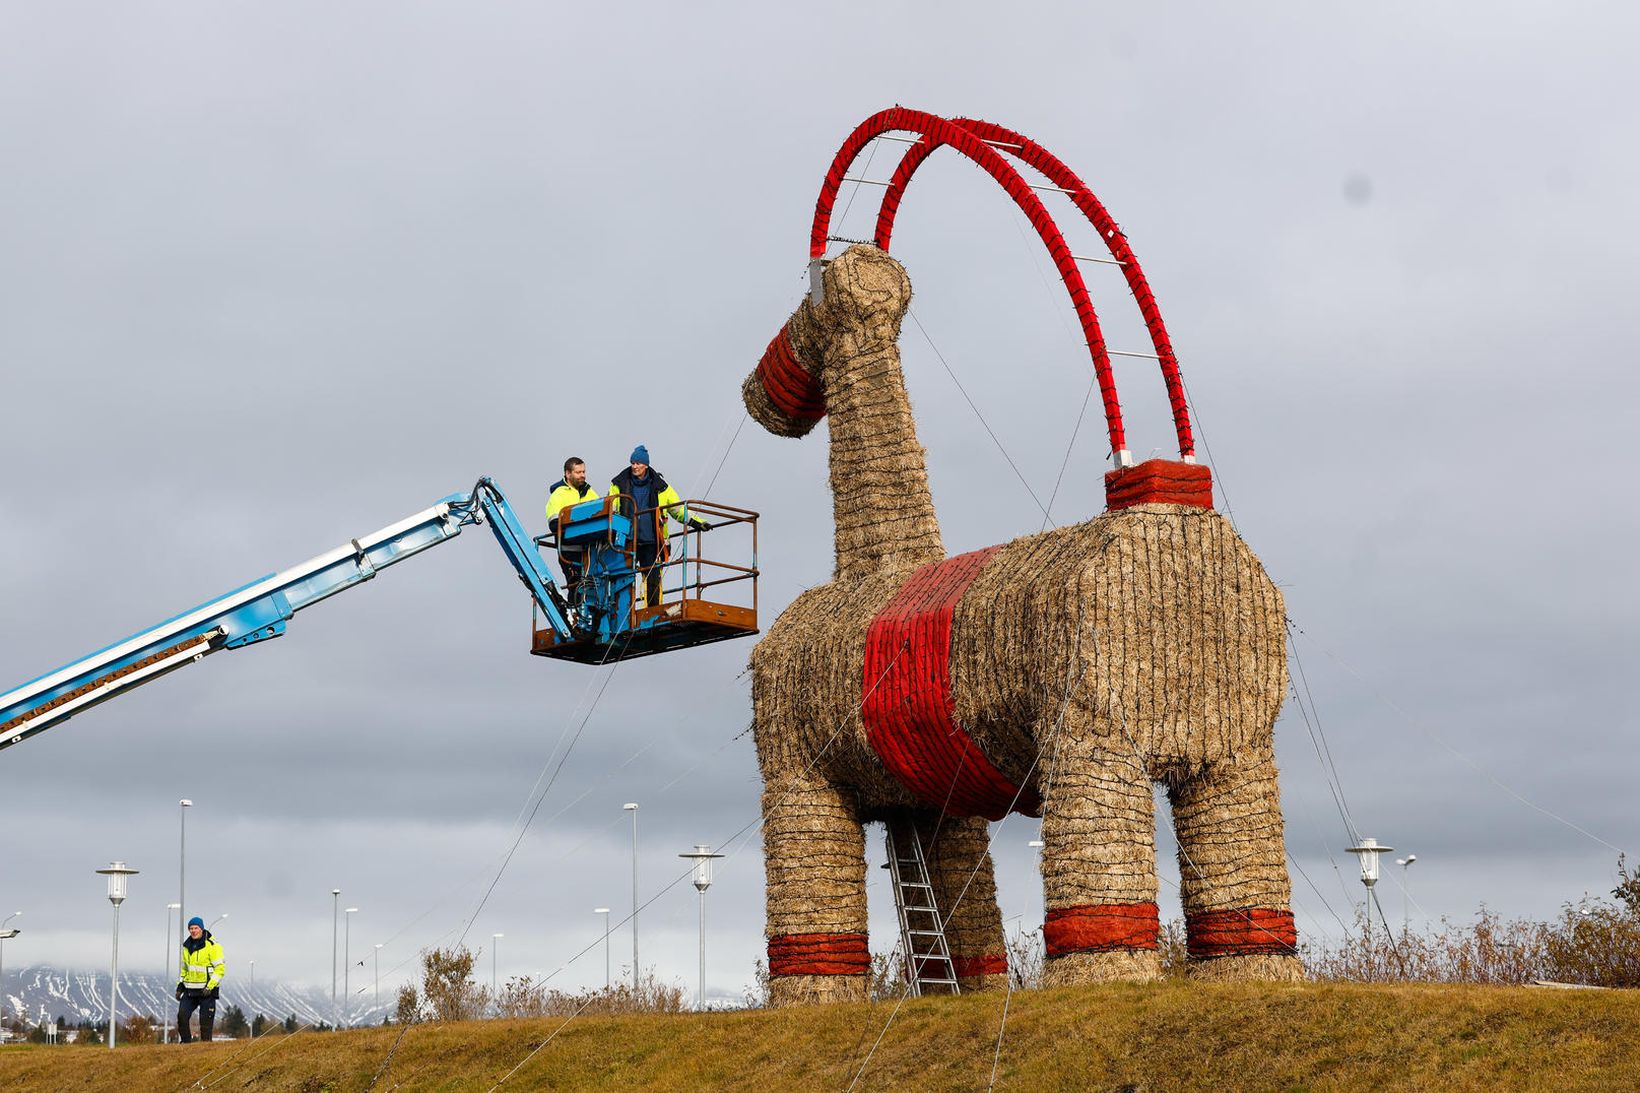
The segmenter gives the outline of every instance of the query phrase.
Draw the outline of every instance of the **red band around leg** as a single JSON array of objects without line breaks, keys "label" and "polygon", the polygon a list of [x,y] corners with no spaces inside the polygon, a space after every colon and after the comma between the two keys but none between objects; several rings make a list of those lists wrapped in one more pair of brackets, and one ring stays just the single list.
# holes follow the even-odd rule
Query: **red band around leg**
[{"label": "red band around leg", "polygon": [[995,954],[972,956],[952,956],[954,974],[959,978],[971,978],[985,975],[1006,973],[1008,969],[1006,956]]},{"label": "red band around leg", "polygon": [[1130,950],[1156,950],[1159,944],[1159,912],[1155,902],[1146,903],[1090,905],[1051,909],[1047,911],[1044,929],[1046,956],[1053,958],[1079,952],[1096,952]]},{"label": "red band around leg", "polygon": [[865,975],[870,967],[871,960],[866,933],[811,933],[772,936],[768,942],[769,974],[773,976],[814,975]]},{"label": "red band around leg", "polygon": [[1199,959],[1238,955],[1275,954],[1291,955],[1296,951],[1297,939],[1294,917],[1290,910],[1263,908],[1238,909],[1190,913],[1186,915],[1187,951],[1190,958]]}]

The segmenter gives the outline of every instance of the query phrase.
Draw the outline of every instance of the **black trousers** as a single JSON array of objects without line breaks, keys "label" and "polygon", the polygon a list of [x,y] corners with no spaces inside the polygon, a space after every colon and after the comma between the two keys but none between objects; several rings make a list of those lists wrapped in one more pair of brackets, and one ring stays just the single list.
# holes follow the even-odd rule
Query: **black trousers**
[{"label": "black trousers", "polygon": [[646,584],[646,608],[652,608],[659,605],[661,601],[662,573],[656,564],[659,553],[659,544],[654,540],[646,542],[642,541],[636,542],[636,563],[639,570],[644,573]]},{"label": "black trousers", "polygon": [[208,1042],[212,1041],[212,1036],[217,999],[208,992],[185,991],[179,1003],[177,1021],[180,1038],[183,1043],[192,1042],[192,1034],[190,1028],[190,1019],[197,1008],[199,1015],[201,1041]]}]

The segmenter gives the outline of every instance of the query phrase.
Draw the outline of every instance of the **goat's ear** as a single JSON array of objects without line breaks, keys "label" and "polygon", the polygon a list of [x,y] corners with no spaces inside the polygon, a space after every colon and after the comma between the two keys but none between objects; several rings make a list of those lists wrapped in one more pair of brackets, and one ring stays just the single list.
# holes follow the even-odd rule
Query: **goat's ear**
[{"label": "goat's ear", "polygon": [[801,363],[791,341],[787,323],[770,342],[755,370],[743,383],[742,394],[748,414],[768,431],[780,436],[799,437],[806,435],[826,413],[824,390],[818,378]]}]

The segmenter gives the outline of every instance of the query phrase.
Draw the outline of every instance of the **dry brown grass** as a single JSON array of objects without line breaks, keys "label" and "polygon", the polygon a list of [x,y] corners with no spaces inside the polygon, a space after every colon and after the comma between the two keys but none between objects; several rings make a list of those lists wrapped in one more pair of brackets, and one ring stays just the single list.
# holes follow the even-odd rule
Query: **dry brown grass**
[{"label": "dry brown grass", "polygon": [[[1166,982],[1013,993],[997,1078],[998,1089],[1222,1088],[1557,1089],[1632,1088],[1640,1066],[1640,993],[1458,986],[1189,984]],[[659,1016],[554,1018],[413,1026],[375,1089],[487,1090],[542,1043],[546,1043],[501,1089],[612,1089],[846,1089],[894,1007],[885,1002],[810,1009]],[[11,1089],[122,1089],[137,1093],[193,1087],[271,1091],[364,1090],[382,1065],[399,1030],[377,1028],[329,1034],[305,1033],[269,1041],[120,1048],[117,1052],[24,1046],[0,1048],[0,1087]],[[989,1079],[1004,998],[994,994],[906,1001],[867,1066],[859,1089],[984,1089]]]}]

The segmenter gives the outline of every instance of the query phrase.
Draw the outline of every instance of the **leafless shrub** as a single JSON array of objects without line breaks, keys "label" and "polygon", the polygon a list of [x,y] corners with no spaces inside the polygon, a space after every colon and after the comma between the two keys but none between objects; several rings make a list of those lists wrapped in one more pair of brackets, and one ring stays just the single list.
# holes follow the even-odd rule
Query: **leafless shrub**
[{"label": "leafless shrub", "polygon": [[496,1015],[509,1018],[552,1017],[670,1013],[682,1013],[689,1008],[685,989],[680,985],[662,982],[650,971],[635,985],[625,981],[602,988],[595,988],[574,992],[551,990],[527,976],[511,978],[500,991],[496,1000]]},{"label": "leafless shrub", "polygon": [[1005,935],[1004,941],[1011,989],[1033,989],[1041,986],[1045,955],[1041,930],[1020,930],[1011,935]]}]

